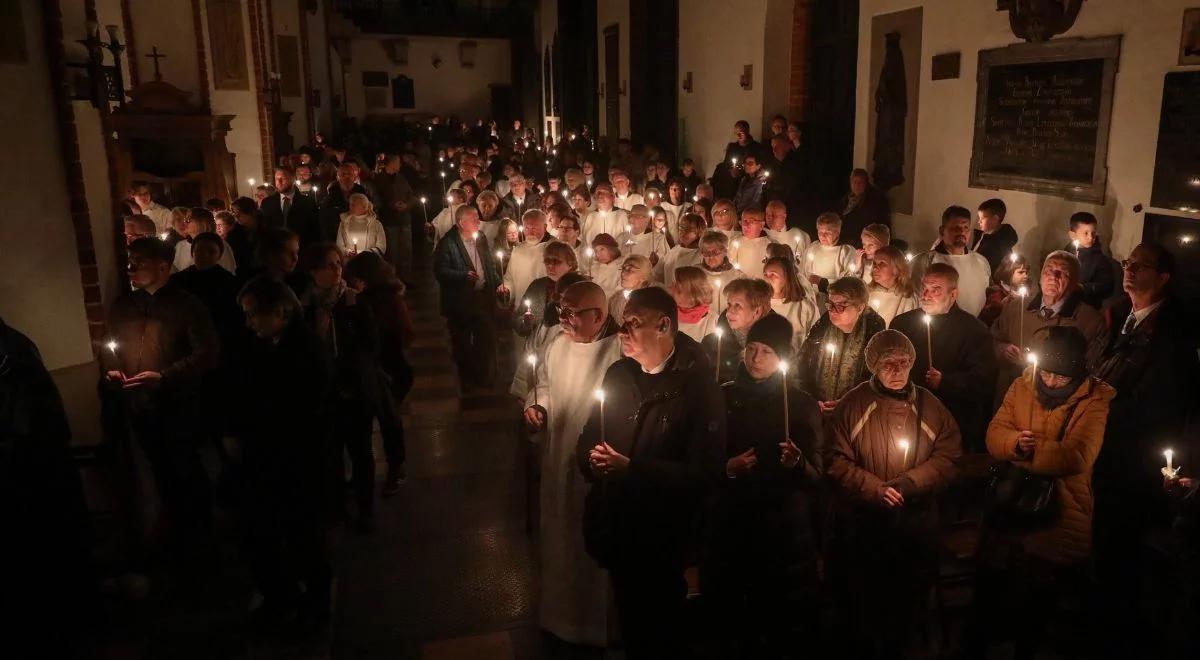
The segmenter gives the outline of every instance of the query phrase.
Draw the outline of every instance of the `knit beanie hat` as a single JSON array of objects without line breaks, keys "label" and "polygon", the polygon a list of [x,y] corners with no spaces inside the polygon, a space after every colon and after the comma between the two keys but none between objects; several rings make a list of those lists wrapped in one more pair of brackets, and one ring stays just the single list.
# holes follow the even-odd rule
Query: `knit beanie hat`
[{"label": "knit beanie hat", "polygon": [[1072,326],[1048,326],[1036,332],[1040,339],[1037,343],[1038,367],[1045,371],[1073,378],[1086,374],[1085,359],[1087,347],[1086,339],[1078,329]]},{"label": "knit beanie hat", "polygon": [[784,317],[772,311],[767,314],[753,324],[748,333],[746,339],[747,344],[755,342],[761,343],[769,347],[782,359],[789,359],[792,351],[791,343],[793,334],[792,324]]},{"label": "knit beanie hat", "polygon": [[878,363],[888,355],[901,354],[915,360],[915,349],[911,341],[902,333],[893,329],[886,329],[873,336],[869,341],[865,350],[865,360],[868,370],[874,375],[877,371]]}]

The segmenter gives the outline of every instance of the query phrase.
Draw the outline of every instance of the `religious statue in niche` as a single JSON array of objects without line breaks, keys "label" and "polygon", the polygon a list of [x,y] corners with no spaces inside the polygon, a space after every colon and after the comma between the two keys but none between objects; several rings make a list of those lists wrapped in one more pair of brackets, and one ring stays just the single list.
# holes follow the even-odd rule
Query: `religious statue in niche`
[{"label": "religious statue in niche", "polygon": [[1009,15],[1010,28],[1015,36],[1029,42],[1044,42],[1070,29],[1076,20],[1084,0],[997,0],[997,11],[1008,11]]},{"label": "religious statue in niche", "polygon": [[875,107],[876,115],[872,178],[875,186],[884,192],[904,181],[905,133],[908,109],[905,66],[898,32],[890,32],[885,37],[885,55],[875,95]]}]

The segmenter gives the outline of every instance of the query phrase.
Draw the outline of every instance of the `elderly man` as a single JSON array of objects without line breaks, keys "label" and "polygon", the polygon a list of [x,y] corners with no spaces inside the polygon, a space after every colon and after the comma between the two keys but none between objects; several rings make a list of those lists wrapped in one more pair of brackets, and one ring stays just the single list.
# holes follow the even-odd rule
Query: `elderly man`
[{"label": "elderly man", "polygon": [[613,188],[607,184],[598,184],[594,191],[594,197],[596,209],[588,214],[583,220],[582,227],[583,234],[582,241],[589,246],[597,235],[608,234],[615,237],[621,234],[629,222],[626,210],[615,207]]},{"label": "elderly man", "polygon": [[566,642],[603,647],[607,642],[607,579],[600,567],[588,555],[581,534],[587,482],[575,467],[576,444],[591,409],[595,391],[609,367],[621,357],[621,345],[602,290],[593,282],[579,282],[567,288],[562,294],[559,316],[563,330],[546,346],[530,393],[526,397],[525,421],[532,432],[547,430],[542,451],[540,493],[541,593],[539,618],[541,627]]},{"label": "elderly man", "polygon": [[1104,321],[1100,314],[1083,300],[1083,292],[1079,283],[1079,261],[1073,254],[1059,250],[1048,255],[1043,263],[1040,275],[1040,290],[1037,294],[1025,297],[1013,296],[1005,306],[991,329],[996,352],[1001,364],[997,393],[1002,396],[1027,365],[1027,351],[1033,344],[1033,334],[1041,328],[1050,325],[1069,325],[1078,327],[1091,347],[1103,331]]},{"label": "elderly man", "polygon": [[[412,266],[413,256],[411,210],[418,202],[408,179],[402,171],[402,158],[397,154],[389,154],[385,161],[383,170],[374,176],[374,182],[380,198],[378,209],[379,220],[384,225],[388,246],[385,253],[403,280],[408,281],[412,280]],[[490,236],[489,243],[494,239]]]},{"label": "elderly man", "polygon": [[758,279],[762,278],[764,263],[767,256],[767,247],[776,241],[764,233],[765,216],[762,209],[756,208],[750,208],[743,211],[741,215],[741,235],[733,238],[730,254],[732,261],[738,269],[745,273],[747,277]]},{"label": "elderly man", "polygon": [[890,227],[890,211],[887,197],[871,184],[869,174],[866,170],[859,168],[852,171],[849,178],[849,190],[843,198],[839,207],[847,240],[856,247],[861,247],[861,230],[871,224],[882,224]]},{"label": "elderly man", "polygon": [[[958,304],[965,312],[977,317],[983,307],[991,276],[991,268],[985,256],[967,249],[973,216],[969,210],[960,206],[950,206],[943,213],[939,233],[939,240],[933,249],[917,257],[912,264],[914,279],[919,278],[931,263],[944,263],[953,267],[959,276],[959,289]],[[854,239],[859,239],[862,227],[854,232]]]},{"label": "elderly man", "polygon": [[[530,284],[538,278],[546,275],[544,263],[545,248],[548,242],[546,238],[546,216],[541,210],[532,209],[525,212],[521,218],[524,240],[513,247],[502,282],[496,291],[503,297],[511,297],[515,304],[520,304]],[[490,259],[495,260],[495,255],[489,255]]]},{"label": "elderly man", "polygon": [[433,272],[439,284],[441,312],[447,321],[453,352],[463,386],[492,387],[494,376],[496,341],[492,312],[495,305],[493,291],[500,286],[497,263],[490,251],[486,237],[481,235],[478,211],[473,207],[462,205],[455,210],[455,227],[438,241],[433,254]]},{"label": "elderly man", "polygon": [[859,650],[856,657],[889,658],[906,655],[913,633],[920,629],[913,617],[925,608],[930,568],[936,561],[938,530],[935,493],[946,486],[955,474],[954,462],[961,454],[960,433],[952,415],[931,392],[914,384],[909,377],[916,358],[913,344],[898,330],[884,330],[871,339],[866,348],[866,363],[873,377],[844,395],[828,426],[827,473],[835,488],[834,572],[844,581],[847,612]]},{"label": "elderly man", "polygon": [[987,326],[977,318],[965,312],[957,305],[958,291],[958,273],[947,264],[933,264],[926,271],[922,280],[920,308],[896,316],[889,327],[902,332],[917,348],[913,372],[917,375],[914,379],[935,393],[954,417],[960,429],[964,446],[968,451],[985,452],[984,440],[987,419],[991,410],[997,370],[996,360]]},{"label": "elderly man", "polygon": [[528,193],[529,182],[522,174],[516,173],[508,179],[509,191],[501,200],[503,208],[502,217],[521,218],[527,211],[538,209],[538,195]]},{"label": "elderly man", "polygon": [[610,169],[609,176],[615,197],[614,203],[616,207],[628,212],[636,205],[641,204],[647,204],[642,195],[631,191],[631,187],[632,183],[629,176],[624,170],[616,169]]},{"label": "elderly man", "polygon": [[1187,320],[1183,306],[1170,294],[1176,266],[1173,254],[1157,243],[1142,243],[1122,263],[1124,297],[1107,310],[1110,321],[1106,337],[1100,340],[1101,349],[1093,362],[1092,374],[1113,386],[1118,393],[1111,403],[1103,444],[1094,467],[1093,486],[1095,501],[1093,545],[1105,619],[1101,622],[1106,630],[1133,633],[1108,645],[1115,657],[1133,657],[1139,653],[1128,645],[1137,638],[1139,583],[1148,562],[1142,557],[1147,526],[1161,514],[1161,500],[1155,495],[1163,482],[1159,471],[1162,450],[1169,447],[1177,450],[1176,464],[1196,468],[1197,456],[1176,444],[1186,437],[1188,418],[1196,412],[1197,368],[1194,327]]},{"label": "elderly man", "polygon": [[625,357],[609,367],[578,442],[578,464],[592,484],[586,497],[583,530],[587,550],[609,574],[628,659],[681,657],[681,627],[686,591],[683,575],[701,504],[711,488],[725,476],[725,413],[721,395],[699,345],[678,331],[677,307],[669,292],[654,286],[633,291],[624,311],[619,335]]},{"label": "elderly man", "polygon": [[799,255],[803,254],[811,242],[811,238],[808,233],[798,227],[788,227],[788,208],[783,201],[775,200],[768,203],[765,210],[765,234],[777,243],[785,244],[792,248],[794,254]]},{"label": "elderly man", "polygon": [[721,333],[720,340],[715,332],[702,338],[702,346],[709,361],[713,363],[718,383],[728,382],[737,375],[749,329],[760,319],[774,313],[770,306],[772,291],[771,286],[762,280],[738,279],[730,282],[724,291],[727,306],[717,322]]}]

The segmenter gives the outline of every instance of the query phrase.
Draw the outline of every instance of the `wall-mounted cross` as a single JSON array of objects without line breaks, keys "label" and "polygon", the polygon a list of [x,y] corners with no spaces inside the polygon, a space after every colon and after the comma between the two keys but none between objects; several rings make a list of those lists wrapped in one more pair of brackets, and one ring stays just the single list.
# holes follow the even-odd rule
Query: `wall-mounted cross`
[{"label": "wall-mounted cross", "polygon": [[158,53],[157,46],[154,46],[150,54],[146,55],[147,58],[152,58],[154,66],[155,81],[162,81],[159,59],[167,57],[165,54]]}]

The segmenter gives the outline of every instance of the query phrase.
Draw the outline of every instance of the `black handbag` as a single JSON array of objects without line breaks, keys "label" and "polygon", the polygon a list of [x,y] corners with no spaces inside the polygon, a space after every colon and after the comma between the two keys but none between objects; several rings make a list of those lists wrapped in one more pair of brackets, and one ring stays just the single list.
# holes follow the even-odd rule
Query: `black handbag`
[{"label": "black handbag", "polygon": [[[1057,477],[1038,474],[1010,461],[995,464],[990,468],[985,500],[985,521],[988,527],[1002,531],[1021,532],[1035,531],[1051,526],[1056,519],[1058,511]],[[1075,412],[1076,402],[1068,411],[1057,439],[1060,444]]]}]

